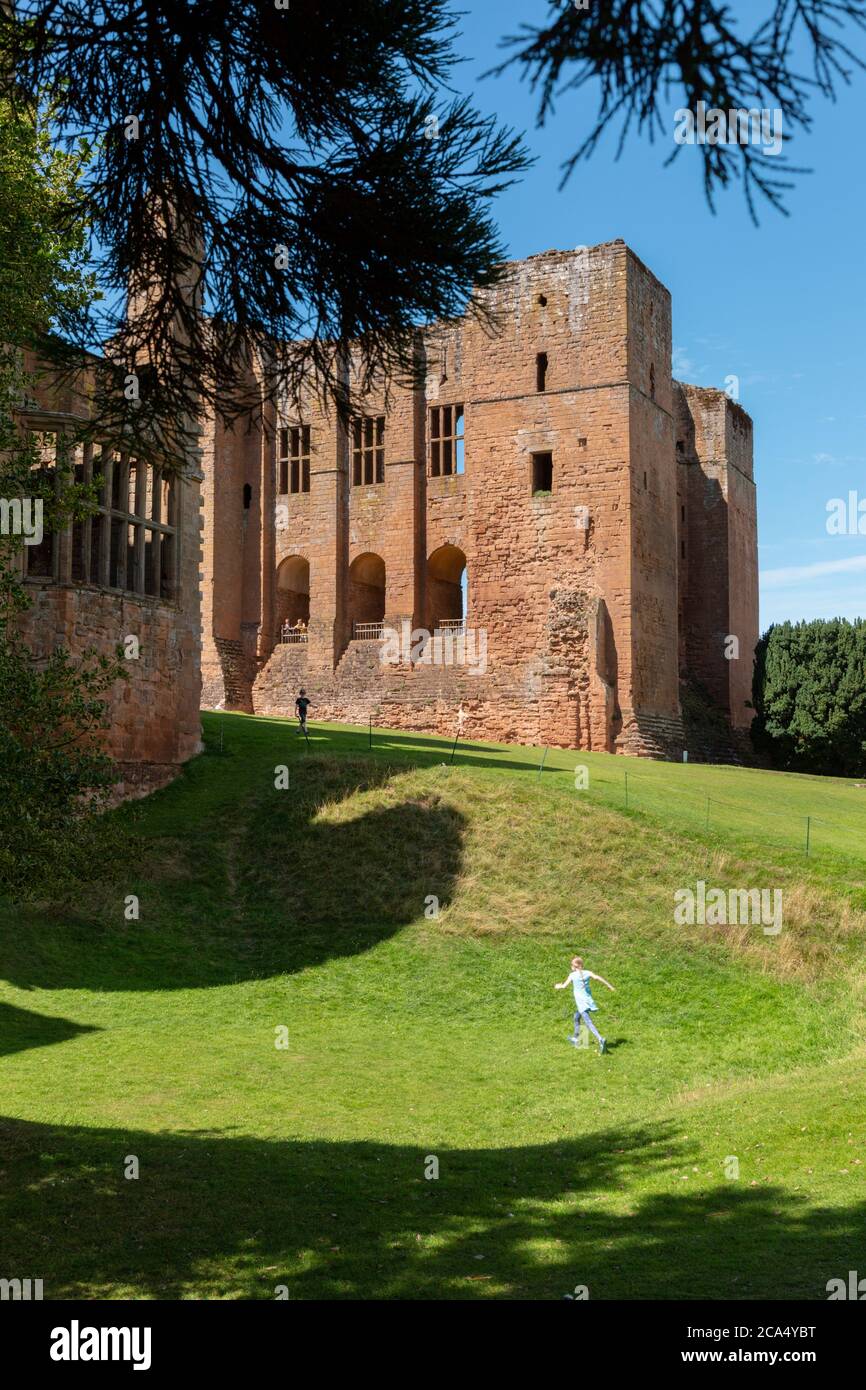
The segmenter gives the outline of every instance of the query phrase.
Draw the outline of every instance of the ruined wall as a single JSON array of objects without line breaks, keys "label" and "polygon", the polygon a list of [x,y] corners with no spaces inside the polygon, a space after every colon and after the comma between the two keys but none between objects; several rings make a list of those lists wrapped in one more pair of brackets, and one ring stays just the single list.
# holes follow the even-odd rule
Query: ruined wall
[{"label": "ruined wall", "polygon": [[[214,482],[207,493],[214,603],[205,636],[205,664],[219,665],[218,642],[241,641],[237,606],[260,625],[257,663],[243,672],[247,688],[232,690],[232,703],[264,713],[291,714],[298,686],[306,686],[318,717],[451,733],[461,703],[472,735],[488,739],[679,756],[683,745],[679,692],[681,613],[693,624],[688,649],[698,651],[702,638],[699,615],[681,557],[684,472],[674,445],[680,434],[670,373],[671,321],[669,293],[621,241],[574,252],[549,252],[511,265],[502,284],[486,294],[496,327],[472,317],[429,330],[418,342],[423,387],[396,387],[387,401],[374,390],[364,402],[365,415],[386,416],[384,482],[352,486],[352,443],[343,424],[310,393],[287,423],[302,419],[311,428],[310,492],[279,495],[276,450],[263,436],[246,535],[236,509],[242,469],[236,446],[215,435],[214,475],[225,467],[229,483]],[[487,640],[484,674],[456,665],[382,663],[382,643],[354,640],[353,623],[383,616],[389,629],[429,628],[455,606],[455,581],[427,568],[454,552],[465,554],[468,579],[467,627]],[[277,585],[280,563],[294,556],[309,562],[310,616],[307,645],[275,645],[284,606]],[[464,406],[465,473],[430,476],[431,407]],[[533,492],[533,457],[550,454],[553,462],[552,487]],[[385,563],[385,598],[369,581],[371,555]],[[748,512],[743,505],[740,550],[748,550]],[[260,498],[262,534],[250,541]],[[696,593],[709,576],[695,575]]]},{"label": "ruined wall", "polygon": [[[201,628],[199,573],[203,521],[199,456],[191,454],[175,487],[175,515],[177,555],[172,599],[118,592],[102,585],[73,580],[71,528],[55,537],[56,569],[54,576],[26,580],[31,604],[18,623],[24,639],[38,658],[61,646],[76,655],[88,648],[114,659],[128,637],[137,637],[139,655],[124,662],[127,679],[115,682],[108,699],[108,726],[99,741],[122,766],[121,793],[146,790],[170,780],[181,764],[200,750]],[[86,418],[86,396],[68,386],[59,392],[46,374],[37,385],[33,409],[21,423],[45,431],[61,430],[76,419]]]},{"label": "ruined wall", "polygon": [[[735,728],[747,728],[751,721],[750,699],[754,649],[759,636],[756,507],[752,462],[752,424],[747,414],[722,391],[675,383],[679,507],[685,511],[681,540],[682,549],[679,594],[681,618],[680,662],[683,675],[695,677],[729,715]],[[739,657],[726,658],[732,636],[739,641]]]},{"label": "ruined wall", "polygon": [[683,747],[679,710],[677,589],[676,470],[674,460],[672,384],[670,374],[671,346],[671,305],[669,293],[636,257],[629,257],[629,331],[631,561],[629,595],[632,611],[632,671],[630,708],[625,712],[623,743],[626,751],[642,752],[655,747],[662,753]]},{"label": "ruined wall", "polygon": [[257,669],[259,635],[262,624],[262,547],[272,528],[262,500],[262,449],[272,450],[272,440],[266,440],[261,429],[242,418],[229,425],[211,415],[202,420],[202,495],[206,522],[202,556],[202,703],[207,707],[223,706],[251,711],[250,685]]}]

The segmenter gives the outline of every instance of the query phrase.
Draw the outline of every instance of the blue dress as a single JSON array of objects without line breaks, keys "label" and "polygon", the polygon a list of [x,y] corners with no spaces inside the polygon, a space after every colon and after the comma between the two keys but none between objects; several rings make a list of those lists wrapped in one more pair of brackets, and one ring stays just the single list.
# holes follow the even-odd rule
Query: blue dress
[{"label": "blue dress", "polygon": [[574,970],[568,977],[568,982],[572,982],[576,1009],[580,1013],[596,1011],[598,1007],[592,996],[589,981],[589,971]]}]

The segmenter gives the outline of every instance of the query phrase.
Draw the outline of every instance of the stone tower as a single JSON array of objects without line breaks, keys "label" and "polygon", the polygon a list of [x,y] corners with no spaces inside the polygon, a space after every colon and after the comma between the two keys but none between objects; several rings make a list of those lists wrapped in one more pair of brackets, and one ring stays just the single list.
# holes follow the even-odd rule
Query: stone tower
[{"label": "stone tower", "polygon": [[[571,252],[549,252],[507,265],[504,281],[486,295],[495,329],[470,316],[419,335],[423,382],[366,398],[348,427],[309,393],[298,408],[265,415],[264,425],[228,431],[215,419],[204,423],[205,510],[203,667],[205,704],[290,715],[299,685],[309,688],[317,718],[450,733],[462,705],[467,733],[485,739],[678,757],[684,745],[679,678],[694,673],[738,725],[745,723],[752,653],[758,634],[754,485],[751,480],[751,427],[747,415],[718,392],[680,386],[671,379],[671,295],[622,241]],[[739,663],[726,657],[725,638],[739,637]]]}]

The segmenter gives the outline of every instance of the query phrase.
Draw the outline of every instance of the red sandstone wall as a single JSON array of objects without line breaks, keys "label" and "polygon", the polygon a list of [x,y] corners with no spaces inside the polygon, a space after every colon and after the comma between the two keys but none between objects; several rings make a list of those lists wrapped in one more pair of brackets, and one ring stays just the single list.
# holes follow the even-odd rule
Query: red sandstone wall
[{"label": "red sandstone wall", "polygon": [[[100,740],[106,749],[123,767],[126,781],[121,790],[146,789],[169,779],[181,764],[200,751],[201,639],[200,567],[203,529],[200,460],[194,455],[178,488],[178,560],[176,601],[126,595],[94,585],[34,579],[26,581],[31,604],[20,619],[20,631],[37,657],[61,646],[75,655],[88,648],[113,658],[129,636],[138,638],[139,657],[125,661],[126,680],[115,682],[108,701],[109,726]],[[84,416],[87,410],[86,395],[70,388],[60,391],[47,373],[35,387],[39,411]]]},{"label": "red sandstone wall", "polygon": [[[677,437],[684,445],[679,457],[679,501],[686,508],[685,543],[687,558],[680,589],[682,617],[681,663],[685,672],[696,677],[731,718],[734,727],[745,728],[751,723],[750,701],[754,649],[759,635],[758,616],[756,501],[752,472],[752,426],[748,415],[721,391],[677,384]],[[727,660],[725,655],[726,639],[732,636],[739,638],[739,659]]]},{"label": "red sandstone wall", "polygon": [[740,638],[740,658],[730,663],[730,713],[734,728],[748,728],[754,716],[751,706],[754,651],[760,634],[758,587],[756,491],[753,480],[753,432],[751,419],[738,405],[729,401],[727,405],[727,456],[729,463],[727,478],[728,506],[728,566],[730,578],[729,631]]},{"label": "red sandstone wall", "polygon": [[626,749],[638,751],[657,740],[660,748],[681,746],[677,649],[678,634],[677,489],[672,413],[671,352],[671,306],[669,293],[635,256],[629,257],[629,351],[631,471],[630,482],[631,538],[630,599],[632,610],[632,706],[623,742]]},{"label": "red sandstone wall", "polygon": [[[717,543],[718,518],[706,513],[708,471],[685,467],[673,444],[690,412],[670,381],[670,301],[668,292],[620,241],[576,253],[551,252],[509,266],[507,280],[490,295],[499,322],[494,333],[472,318],[429,331],[419,348],[426,363],[425,389],[395,388],[389,401],[372,392],[365,413],[387,415],[384,485],[351,487],[349,440],[341,423],[310,399],[302,407],[312,432],[311,492],[276,497],[274,440],[263,437],[255,461],[219,435],[207,494],[208,528],[215,540],[206,555],[205,584],[213,587],[205,656],[219,678],[208,683],[208,693],[224,692],[226,667],[247,689],[231,691],[242,707],[290,715],[299,683],[308,686],[317,716],[451,732],[460,702],[476,737],[645,753],[681,750],[677,656],[706,657],[706,676],[718,675],[698,602],[710,589],[710,562],[696,569],[681,558],[680,546],[709,553]],[[382,666],[379,645],[352,641],[351,622],[374,613],[353,604],[350,565],[370,552],[386,566],[385,620],[391,626],[429,626],[438,606],[436,585],[427,580],[427,558],[443,545],[457,546],[466,555],[469,584],[468,625],[487,634],[487,671],[479,676],[457,667]],[[271,648],[282,610],[273,586],[280,561],[302,555],[311,564],[309,645]],[[428,469],[430,405],[465,405],[466,474],[432,478]],[[242,641],[238,603],[245,622],[260,625],[257,677],[226,643]],[[532,496],[531,455],[553,454],[553,486],[549,496]],[[693,464],[712,455],[713,412],[702,412]],[[252,510],[244,529],[236,498],[255,468]],[[749,519],[747,504],[737,502],[742,518],[739,552],[748,565]],[[547,353],[546,389],[537,390],[537,354]]]}]

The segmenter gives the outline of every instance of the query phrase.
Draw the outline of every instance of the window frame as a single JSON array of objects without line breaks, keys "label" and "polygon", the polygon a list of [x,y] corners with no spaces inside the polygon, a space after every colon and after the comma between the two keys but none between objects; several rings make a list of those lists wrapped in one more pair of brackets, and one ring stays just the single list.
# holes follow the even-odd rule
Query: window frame
[{"label": "window frame", "polygon": [[349,446],[351,458],[350,482],[353,488],[383,485],[385,481],[385,451],[386,415],[354,415],[349,422]]},{"label": "window frame", "polygon": [[[465,472],[465,435],[466,425],[465,404],[461,402],[443,403],[439,402],[429,407],[428,422],[428,477],[439,477],[463,476]],[[458,421],[462,427],[458,432]]]},{"label": "window frame", "polygon": [[297,496],[310,493],[311,435],[311,426],[299,421],[280,426],[278,434],[277,471],[278,496]]}]

